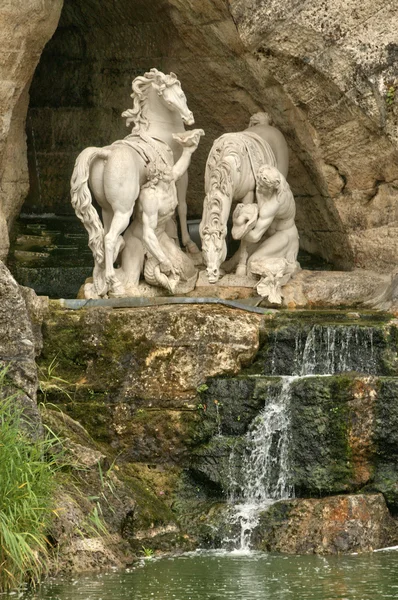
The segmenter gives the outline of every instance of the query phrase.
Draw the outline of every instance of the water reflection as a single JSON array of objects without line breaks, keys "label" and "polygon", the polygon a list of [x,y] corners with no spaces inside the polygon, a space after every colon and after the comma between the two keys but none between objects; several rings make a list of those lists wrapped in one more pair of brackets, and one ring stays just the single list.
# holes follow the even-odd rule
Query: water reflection
[{"label": "water reflection", "polygon": [[194,553],[178,557],[147,560],[131,570],[121,573],[110,573],[48,582],[39,590],[30,595],[22,594],[18,598],[33,600],[225,600],[231,599],[242,600],[372,600],[398,597],[398,552],[338,557],[298,556],[277,556],[263,554],[237,555],[215,552],[213,553]]}]

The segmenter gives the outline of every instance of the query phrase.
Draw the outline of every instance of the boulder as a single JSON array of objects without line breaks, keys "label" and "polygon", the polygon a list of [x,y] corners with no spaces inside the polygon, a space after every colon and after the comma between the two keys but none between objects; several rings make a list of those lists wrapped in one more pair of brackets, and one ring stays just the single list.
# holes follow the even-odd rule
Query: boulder
[{"label": "boulder", "polygon": [[195,424],[199,417],[199,391],[209,376],[236,373],[253,359],[259,346],[261,315],[219,306],[169,306],[119,309],[105,308],[82,309],[78,311],[59,309],[59,303],[53,302],[44,324],[44,345],[40,365],[43,372],[53,363],[55,367],[53,375],[61,380],[45,387],[46,399],[59,404],[76,419],[81,421],[93,437],[124,451],[125,458],[132,461],[165,462],[182,459],[193,442]]},{"label": "boulder", "polygon": [[389,513],[382,494],[359,495],[336,496],[319,499],[298,499],[279,501],[261,515],[260,520],[253,533],[251,546],[259,550],[279,552],[290,554],[334,554],[360,552],[366,552],[398,543],[398,531],[397,524]]},{"label": "boulder", "polygon": [[54,32],[57,25],[62,6],[63,0],[44,2],[40,0],[7,0],[1,4],[0,15],[2,25],[1,40],[3,59],[0,74],[0,112],[2,125],[0,135],[0,258],[4,259],[7,255],[9,246],[9,230],[18,214],[29,189],[29,182],[25,131],[26,117],[29,100],[29,89],[32,78],[44,46]]},{"label": "boulder", "polygon": [[36,394],[38,382],[35,358],[36,353],[35,338],[27,307],[18,285],[4,264],[0,260],[0,367],[6,369],[5,380],[1,392],[2,398],[15,394],[15,400],[23,409],[25,418],[32,434],[37,436],[41,431],[41,421],[36,402]]}]

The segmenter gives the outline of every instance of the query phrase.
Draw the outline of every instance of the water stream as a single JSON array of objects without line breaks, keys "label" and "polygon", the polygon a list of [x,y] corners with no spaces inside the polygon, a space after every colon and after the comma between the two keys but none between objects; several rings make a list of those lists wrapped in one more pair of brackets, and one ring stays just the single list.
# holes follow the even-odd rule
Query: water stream
[{"label": "water stream", "polygon": [[[252,532],[258,523],[260,514],[269,508],[275,501],[294,497],[294,490],[292,482],[290,409],[292,384],[302,378],[312,376],[328,376],[338,373],[352,371],[375,373],[377,366],[372,328],[354,325],[344,326],[330,326],[314,325],[304,338],[301,332],[296,333],[292,369],[293,375],[282,375],[276,372],[278,363],[275,352],[278,347],[276,334],[274,340],[274,350],[271,356],[272,375],[276,375],[280,380],[280,386],[267,403],[262,411],[251,424],[245,438],[245,448],[240,476],[240,486],[235,475],[232,480],[228,496],[233,508],[230,518],[231,525],[239,525],[240,533],[233,542],[236,549],[241,552],[249,552]],[[236,459],[232,451],[230,458],[231,464]],[[228,539],[224,541],[230,546],[232,540]],[[234,473],[233,464],[229,470]]]}]

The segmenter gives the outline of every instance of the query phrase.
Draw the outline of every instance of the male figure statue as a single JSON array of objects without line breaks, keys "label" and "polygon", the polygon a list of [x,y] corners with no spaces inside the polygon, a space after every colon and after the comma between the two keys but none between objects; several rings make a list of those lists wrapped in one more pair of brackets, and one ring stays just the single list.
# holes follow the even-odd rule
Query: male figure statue
[{"label": "male figure statue", "polygon": [[259,244],[249,250],[250,255],[247,265],[247,274],[257,274],[262,278],[257,286],[257,290],[260,295],[268,296],[271,302],[281,303],[281,286],[287,282],[299,266],[296,261],[299,248],[299,238],[297,228],[295,224],[295,204],[293,195],[285,178],[279,170],[269,165],[263,165],[258,171],[256,179],[256,194],[257,204],[238,204],[233,214],[233,225],[232,234],[235,239],[242,239],[251,244]]}]

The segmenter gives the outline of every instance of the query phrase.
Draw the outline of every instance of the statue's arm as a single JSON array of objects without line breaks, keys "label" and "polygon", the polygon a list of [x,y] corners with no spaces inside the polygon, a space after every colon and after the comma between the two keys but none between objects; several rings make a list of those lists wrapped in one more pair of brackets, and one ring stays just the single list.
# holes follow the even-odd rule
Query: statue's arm
[{"label": "statue's arm", "polygon": [[187,170],[191,161],[192,154],[196,150],[200,140],[200,138],[205,132],[201,129],[196,129],[181,133],[173,134],[173,137],[178,143],[182,145],[183,149],[181,156],[175,164],[173,168],[173,176],[175,181],[178,181]]},{"label": "statue's arm", "polygon": [[174,180],[177,181],[182,177],[187,170],[189,166],[191,161],[192,155],[196,148],[188,147],[184,147],[183,151],[180,157],[173,167],[172,171]]},{"label": "statue's arm", "polygon": [[156,229],[158,221],[158,202],[153,198],[147,198],[141,200],[143,232],[143,240],[149,252],[158,260],[160,264],[165,266],[171,271],[171,264],[160,246],[156,233]]},{"label": "statue's arm", "polygon": [[279,208],[279,203],[275,200],[270,200],[260,207],[258,219],[253,229],[246,234],[243,239],[248,242],[253,243],[259,242],[264,234],[268,229],[274,220]]}]

